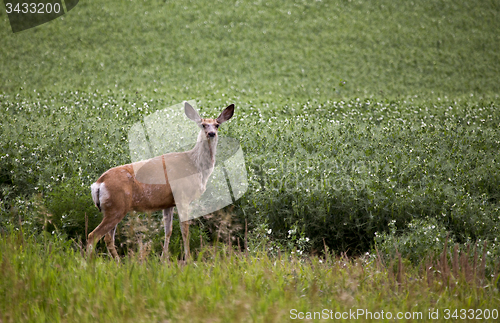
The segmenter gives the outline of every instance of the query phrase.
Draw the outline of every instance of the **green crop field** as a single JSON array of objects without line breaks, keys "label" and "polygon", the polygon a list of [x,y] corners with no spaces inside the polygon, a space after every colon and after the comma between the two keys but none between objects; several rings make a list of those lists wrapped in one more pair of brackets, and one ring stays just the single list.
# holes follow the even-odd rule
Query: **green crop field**
[{"label": "green crop field", "polygon": [[[395,321],[399,312],[407,321],[495,320],[500,310],[499,280],[500,251],[500,2],[487,0],[359,1],[350,0],[222,1],[82,1],[64,16],[32,29],[13,34],[3,6],[0,15],[0,322],[150,321],[257,322],[352,320],[367,321]],[[192,262],[183,263],[179,220],[175,220],[168,262],[159,260],[163,241],[162,216],[159,212],[130,214],[117,226],[116,243],[121,262],[109,260],[104,243],[100,242],[92,259],[83,254],[87,234],[103,219],[90,197],[90,185],[107,169],[130,161],[128,134],[131,127],[145,117],[184,100],[196,100],[201,115],[212,117],[231,102],[236,106],[234,117],[221,127],[220,135],[240,140],[248,175],[248,191],[233,204],[213,214],[191,221]],[[354,311],[363,315],[342,317]]]},{"label": "green crop field", "polygon": [[84,1],[62,18],[36,28],[12,35],[4,10],[2,12],[0,90],[15,94],[20,88],[55,91],[86,90],[138,92],[178,101],[188,98],[202,99],[211,96],[239,97],[245,102],[276,102],[291,99],[325,99],[361,97],[397,98],[418,95],[435,99],[439,96],[487,95],[496,98],[500,89],[498,82],[500,31],[498,20],[499,5],[497,1],[326,1],[284,1],[277,3],[261,1]]}]

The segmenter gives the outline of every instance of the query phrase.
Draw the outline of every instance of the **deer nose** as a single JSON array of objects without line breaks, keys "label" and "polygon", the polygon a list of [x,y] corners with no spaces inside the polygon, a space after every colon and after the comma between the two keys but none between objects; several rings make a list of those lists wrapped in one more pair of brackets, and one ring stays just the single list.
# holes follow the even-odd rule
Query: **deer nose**
[{"label": "deer nose", "polygon": [[209,131],[208,136],[212,138],[216,136],[216,133],[214,132],[210,132]]}]

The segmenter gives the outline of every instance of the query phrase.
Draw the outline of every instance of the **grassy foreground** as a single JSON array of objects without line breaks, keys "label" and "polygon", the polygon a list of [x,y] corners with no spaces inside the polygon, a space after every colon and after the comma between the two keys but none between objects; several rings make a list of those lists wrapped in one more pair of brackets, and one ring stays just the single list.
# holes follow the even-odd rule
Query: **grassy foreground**
[{"label": "grassy foreground", "polygon": [[463,261],[456,268],[437,262],[415,267],[400,258],[385,265],[379,258],[368,256],[354,259],[345,257],[301,258],[288,254],[271,257],[264,253],[250,255],[206,249],[198,254],[196,261],[186,264],[177,262],[161,263],[157,257],[136,256],[122,259],[120,264],[107,258],[97,257],[90,260],[84,259],[73,242],[42,235],[35,238],[13,232],[0,235],[0,266],[3,276],[0,282],[0,322],[76,322],[99,321],[134,322],[280,322],[309,317],[314,321],[331,320],[341,317],[363,321],[391,321],[403,314],[408,321],[451,318],[456,308],[458,316],[492,318],[499,315],[500,297],[497,287],[498,272],[485,278],[480,265],[467,266]]}]

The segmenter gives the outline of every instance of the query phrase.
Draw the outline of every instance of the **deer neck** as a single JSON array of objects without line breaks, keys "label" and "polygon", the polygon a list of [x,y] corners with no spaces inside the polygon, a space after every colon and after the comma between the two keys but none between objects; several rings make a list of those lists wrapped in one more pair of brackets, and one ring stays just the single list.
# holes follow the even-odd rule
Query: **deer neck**
[{"label": "deer neck", "polygon": [[191,151],[190,157],[200,172],[201,172],[208,178],[212,171],[215,165],[215,159],[217,144],[217,137],[208,140],[205,135],[203,130],[198,134],[197,142],[195,146]]}]

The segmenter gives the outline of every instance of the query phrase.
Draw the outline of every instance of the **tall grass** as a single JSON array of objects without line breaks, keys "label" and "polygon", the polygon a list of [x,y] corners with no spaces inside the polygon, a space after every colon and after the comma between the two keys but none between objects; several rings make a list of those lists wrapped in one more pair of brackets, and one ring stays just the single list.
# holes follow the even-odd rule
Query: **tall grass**
[{"label": "tall grass", "polygon": [[[498,287],[498,268],[487,277],[479,270],[482,259],[480,255],[473,263],[463,259],[457,267],[443,257],[437,261],[422,262],[421,266],[415,266],[399,256],[387,262],[378,256],[354,258],[334,256],[327,251],[325,258],[311,257],[300,257],[286,253],[273,257],[262,251],[247,255],[227,248],[216,251],[211,247],[203,249],[192,262],[186,264],[174,260],[163,264],[156,255],[142,258],[138,255],[123,258],[119,263],[105,257],[84,258],[73,242],[55,238],[49,235],[32,236],[13,231],[0,235],[0,266],[2,273],[0,284],[0,319],[4,322],[75,322],[98,321],[143,322],[149,321],[168,322],[184,321],[195,322],[274,322],[291,321],[298,312],[345,312],[362,310],[370,312],[391,312],[393,316],[399,312],[422,313],[424,319],[428,317],[430,311],[440,311],[440,321],[444,321],[444,309],[498,310],[500,299]],[[360,321],[371,321],[362,315]]]}]

